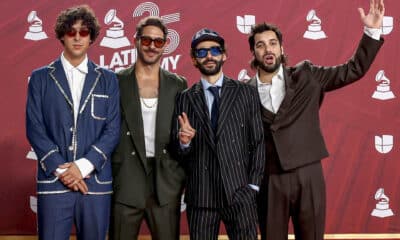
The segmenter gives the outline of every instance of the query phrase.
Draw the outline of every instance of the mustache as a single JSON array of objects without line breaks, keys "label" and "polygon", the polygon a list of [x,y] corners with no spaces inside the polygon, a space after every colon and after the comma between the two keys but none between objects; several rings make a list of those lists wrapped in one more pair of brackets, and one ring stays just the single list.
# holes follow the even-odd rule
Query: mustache
[{"label": "mustache", "polygon": [[276,59],[276,54],[275,54],[271,52],[268,52],[264,54],[263,57],[264,58],[268,56],[269,55],[271,55],[275,57]]},{"label": "mustache", "polygon": [[149,49],[144,51],[149,52],[157,54],[159,53],[159,51],[151,49]]},{"label": "mustache", "polygon": [[215,60],[208,60],[203,62],[204,65],[208,63],[212,63],[217,64],[219,63]]}]

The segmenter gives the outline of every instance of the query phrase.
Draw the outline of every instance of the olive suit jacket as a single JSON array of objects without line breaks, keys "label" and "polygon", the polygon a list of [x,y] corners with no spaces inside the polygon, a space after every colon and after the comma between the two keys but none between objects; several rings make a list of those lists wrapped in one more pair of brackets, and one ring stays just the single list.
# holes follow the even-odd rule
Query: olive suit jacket
[{"label": "olive suit jacket", "polygon": [[148,199],[149,187],[146,180],[151,171],[153,171],[155,197],[160,205],[179,200],[183,187],[185,176],[184,171],[176,160],[173,159],[168,150],[170,136],[170,132],[176,94],[187,88],[187,81],[182,77],[164,70],[160,68],[160,76],[158,101],[156,121],[155,152],[155,164],[152,168],[147,162],[145,149],[145,145],[143,125],[139,92],[134,69],[134,65],[130,68],[123,70],[117,74],[119,81],[121,101],[121,129],[120,142],[115,151],[112,158],[112,163],[114,195],[113,201],[137,208],[145,208],[147,197]]}]

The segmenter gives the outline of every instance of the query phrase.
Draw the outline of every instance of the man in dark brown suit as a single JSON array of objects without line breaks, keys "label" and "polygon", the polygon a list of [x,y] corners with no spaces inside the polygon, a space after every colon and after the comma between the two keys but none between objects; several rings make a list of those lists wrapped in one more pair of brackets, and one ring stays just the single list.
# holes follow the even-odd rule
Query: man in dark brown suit
[{"label": "man in dark brown suit", "polygon": [[230,239],[257,239],[256,195],[263,173],[265,156],[264,152],[263,131],[258,96],[255,88],[224,76],[222,66],[226,59],[225,44],[224,39],[217,33],[209,29],[202,29],[193,36],[191,47],[192,61],[201,73],[201,79],[190,88],[177,95],[175,110],[175,115],[179,120],[172,135],[183,165],[187,174],[187,183],[184,200],[188,203],[187,212],[191,240],[208,240],[217,239],[220,224],[223,220]]},{"label": "man in dark brown suit", "polygon": [[380,38],[380,29],[384,12],[383,0],[371,0],[369,13],[365,15],[363,10],[359,9],[362,21],[365,26],[365,33],[361,40],[354,56],[345,64],[333,67],[323,67],[314,65],[308,61],[304,61],[293,67],[285,67],[285,57],[282,46],[282,35],[277,27],[265,23],[256,25],[252,29],[249,39],[250,49],[253,54],[252,67],[257,68],[257,75],[248,82],[252,85],[257,86],[262,106],[262,115],[264,126],[266,146],[266,164],[264,177],[261,187],[258,202],[258,209],[259,221],[262,239],[273,240],[279,240],[288,239],[288,223],[291,216],[296,239],[309,240],[323,240],[325,220],[325,183],[320,160],[328,155],[320,128],[319,119],[319,109],[326,91],[334,90],[352,83],[361,78],[368,70],[383,42]]}]

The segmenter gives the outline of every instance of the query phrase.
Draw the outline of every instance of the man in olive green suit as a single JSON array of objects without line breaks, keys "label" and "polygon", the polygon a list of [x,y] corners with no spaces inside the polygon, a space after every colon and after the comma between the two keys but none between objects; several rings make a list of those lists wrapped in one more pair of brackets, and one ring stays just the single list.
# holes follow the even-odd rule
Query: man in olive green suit
[{"label": "man in olive green suit", "polygon": [[159,17],[148,17],[141,20],[136,28],[135,44],[138,54],[138,58],[135,65],[118,73],[121,99],[121,133],[120,142],[112,158],[114,196],[113,194],[110,239],[138,239],[141,223],[145,220],[149,228],[153,239],[179,239],[180,211],[180,197],[182,193],[184,178],[184,172],[178,162],[173,159],[168,150],[175,97],[177,93],[187,88],[187,83],[184,78],[160,68],[160,59],[166,47],[167,29]]}]

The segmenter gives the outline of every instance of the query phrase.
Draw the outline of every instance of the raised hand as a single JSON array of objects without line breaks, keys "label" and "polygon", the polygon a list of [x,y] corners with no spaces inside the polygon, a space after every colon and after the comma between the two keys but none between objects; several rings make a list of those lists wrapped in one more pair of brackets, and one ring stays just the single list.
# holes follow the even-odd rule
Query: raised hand
[{"label": "raised hand", "polygon": [[384,3],[383,0],[370,0],[370,8],[368,13],[366,16],[364,11],[362,8],[358,8],[358,10],[360,14],[361,19],[365,26],[371,28],[380,28],[382,25],[383,18],[385,11]]},{"label": "raised hand", "polygon": [[182,144],[189,144],[192,139],[195,135],[196,134],[196,130],[193,128],[192,127],[187,116],[185,112],[183,112],[181,116],[180,114],[178,117],[180,127],[178,135],[179,137],[179,139]]}]

